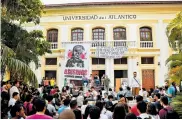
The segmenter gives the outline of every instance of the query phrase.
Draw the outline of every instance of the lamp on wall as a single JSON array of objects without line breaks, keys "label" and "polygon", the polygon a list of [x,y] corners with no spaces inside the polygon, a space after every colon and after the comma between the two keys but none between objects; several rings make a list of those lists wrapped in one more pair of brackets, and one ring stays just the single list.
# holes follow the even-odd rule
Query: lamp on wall
[{"label": "lamp on wall", "polygon": [[59,67],[61,67],[61,63],[59,63]]},{"label": "lamp on wall", "polygon": [[160,66],[160,62],[158,62],[158,66]]},{"label": "lamp on wall", "polygon": [[137,67],[139,64],[139,62],[137,62]]}]

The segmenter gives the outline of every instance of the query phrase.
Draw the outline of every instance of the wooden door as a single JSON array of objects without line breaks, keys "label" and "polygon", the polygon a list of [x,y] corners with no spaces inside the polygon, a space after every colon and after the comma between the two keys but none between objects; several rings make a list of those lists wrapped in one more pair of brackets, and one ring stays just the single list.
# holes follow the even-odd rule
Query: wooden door
[{"label": "wooden door", "polygon": [[116,92],[118,92],[120,87],[121,87],[121,78],[116,78],[116,88],[115,86],[116,90],[115,88]]},{"label": "wooden door", "polygon": [[151,89],[149,88],[154,88],[155,86],[155,77],[154,70],[145,69],[143,70],[142,71],[142,87],[146,89],[147,90]]}]

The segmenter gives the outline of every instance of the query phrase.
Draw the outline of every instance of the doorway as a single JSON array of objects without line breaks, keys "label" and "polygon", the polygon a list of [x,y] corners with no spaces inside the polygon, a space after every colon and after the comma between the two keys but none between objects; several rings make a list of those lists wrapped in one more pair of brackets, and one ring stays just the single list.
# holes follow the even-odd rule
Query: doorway
[{"label": "doorway", "polygon": [[96,74],[99,76],[100,80],[103,75],[104,73],[105,75],[105,70],[92,70],[92,74],[93,78]]},{"label": "doorway", "polygon": [[119,88],[121,85],[121,78],[128,78],[128,70],[114,70],[114,87],[115,85],[116,89],[120,89]]},{"label": "doorway", "polygon": [[45,77],[48,77],[48,79],[55,78],[56,80],[56,70],[51,70],[53,71],[49,70],[46,70],[45,73]]},{"label": "doorway", "polygon": [[153,70],[147,69],[143,69],[142,72],[142,87],[146,89],[147,90],[151,89],[149,88],[154,88],[155,86],[155,73],[154,75],[155,71]]}]

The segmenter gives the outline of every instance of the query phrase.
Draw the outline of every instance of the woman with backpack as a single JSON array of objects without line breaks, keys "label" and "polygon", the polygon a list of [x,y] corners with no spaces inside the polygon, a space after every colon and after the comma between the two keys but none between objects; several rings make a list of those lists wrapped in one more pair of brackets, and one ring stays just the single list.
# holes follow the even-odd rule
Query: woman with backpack
[{"label": "woman with backpack", "polygon": [[29,94],[29,95],[26,96],[26,101],[24,103],[25,113],[27,116],[30,115],[30,114],[32,110],[33,105],[32,102],[33,98],[32,100],[33,96]]}]

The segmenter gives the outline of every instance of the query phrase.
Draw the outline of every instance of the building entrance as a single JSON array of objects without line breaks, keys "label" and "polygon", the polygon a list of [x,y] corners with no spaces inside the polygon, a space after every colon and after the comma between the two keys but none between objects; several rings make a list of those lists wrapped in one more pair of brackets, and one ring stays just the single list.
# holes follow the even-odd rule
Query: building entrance
[{"label": "building entrance", "polygon": [[102,74],[105,74],[105,70],[92,70],[92,76],[95,77],[93,76],[98,75],[100,79],[102,79],[100,78],[104,75]]}]

